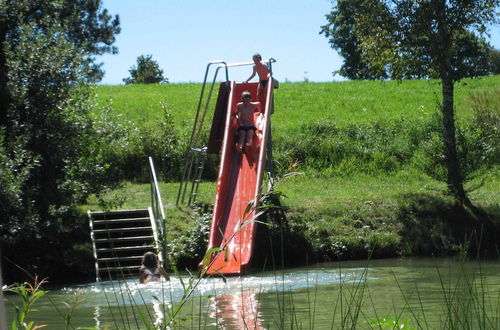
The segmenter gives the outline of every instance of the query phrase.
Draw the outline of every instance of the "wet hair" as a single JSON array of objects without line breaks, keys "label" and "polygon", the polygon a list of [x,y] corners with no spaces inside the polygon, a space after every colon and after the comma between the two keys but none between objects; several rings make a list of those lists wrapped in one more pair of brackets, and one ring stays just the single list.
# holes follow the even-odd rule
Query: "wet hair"
[{"label": "wet hair", "polygon": [[158,258],[155,253],[151,252],[147,252],[143,255],[142,260],[142,265],[148,268],[153,268],[158,267]]},{"label": "wet hair", "polygon": [[252,95],[249,91],[245,90],[247,91],[242,92],[241,96],[243,100],[244,99],[251,99]]},{"label": "wet hair", "polygon": [[262,60],[262,56],[258,53],[255,53],[252,57],[252,58],[256,57],[260,60]]}]

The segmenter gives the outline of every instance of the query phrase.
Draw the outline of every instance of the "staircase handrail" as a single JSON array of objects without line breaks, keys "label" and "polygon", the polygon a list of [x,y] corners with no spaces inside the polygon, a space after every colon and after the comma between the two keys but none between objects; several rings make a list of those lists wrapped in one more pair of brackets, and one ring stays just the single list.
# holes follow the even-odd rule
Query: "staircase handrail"
[{"label": "staircase handrail", "polygon": [[151,202],[154,219],[160,231],[161,251],[163,261],[166,260],[166,226],[165,221],[166,219],[163,205],[159,187],[155,169],[154,164],[152,157],[149,157],[150,170],[151,176],[150,182],[151,192]]}]

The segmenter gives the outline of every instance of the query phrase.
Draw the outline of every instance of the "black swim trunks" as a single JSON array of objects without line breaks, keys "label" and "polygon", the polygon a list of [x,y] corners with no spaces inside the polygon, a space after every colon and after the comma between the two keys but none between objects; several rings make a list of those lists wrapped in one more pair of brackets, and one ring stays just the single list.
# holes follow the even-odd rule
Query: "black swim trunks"
[{"label": "black swim trunks", "polygon": [[254,131],[258,129],[253,125],[241,125],[239,128],[239,130],[247,131],[250,130],[254,130]]}]

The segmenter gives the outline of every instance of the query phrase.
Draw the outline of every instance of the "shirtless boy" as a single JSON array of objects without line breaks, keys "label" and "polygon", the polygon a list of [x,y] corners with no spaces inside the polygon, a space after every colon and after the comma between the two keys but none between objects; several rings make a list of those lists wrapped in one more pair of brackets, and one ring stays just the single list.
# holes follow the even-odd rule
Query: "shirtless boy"
[{"label": "shirtless boy", "polygon": [[237,145],[238,151],[243,152],[243,147],[250,147],[253,140],[254,133],[256,129],[254,121],[254,112],[258,111],[260,107],[260,102],[251,102],[252,94],[248,91],[244,91],[241,96],[243,101],[237,104],[237,118],[239,125],[239,141]]},{"label": "shirtless boy", "polygon": [[256,53],[257,54],[254,54],[252,58],[254,62],[253,70],[252,75],[246,80],[247,84],[257,73],[259,77],[259,80],[258,95],[261,95],[262,90],[266,85],[269,81],[270,77],[270,73],[268,67],[265,65],[261,63],[262,58],[260,54]]}]

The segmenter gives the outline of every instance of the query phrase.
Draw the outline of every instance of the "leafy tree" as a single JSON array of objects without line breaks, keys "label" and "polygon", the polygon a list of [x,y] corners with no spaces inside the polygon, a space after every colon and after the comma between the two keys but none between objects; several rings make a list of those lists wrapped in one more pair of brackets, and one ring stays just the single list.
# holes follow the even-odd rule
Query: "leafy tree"
[{"label": "leafy tree", "polygon": [[500,74],[500,50],[495,49],[491,49],[489,53],[489,57],[488,58],[490,65],[491,74],[497,75],[495,74]]},{"label": "leafy tree", "polygon": [[116,34],[120,32],[118,15],[114,17],[108,14],[107,10],[101,8],[101,0],[65,0],[61,1],[49,0],[45,1],[31,0],[1,0],[0,5],[0,61],[0,97],[3,101],[0,105],[0,125],[5,125],[9,104],[10,95],[8,87],[8,74],[9,68],[7,63],[6,52],[15,49],[21,38],[23,30],[20,28],[27,25],[38,28],[38,33],[42,33],[57,25],[59,31],[64,31],[65,41],[80,50],[80,54],[83,77],[88,81],[99,81],[102,77],[101,64],[95,63],[95,56],[107,53],[116,53],[117,49],[113,45]]},{"label": "leafy tree", "polygon": [[129,69],[130,77],[123,79],[126,84],[131,84],[138,83],[136,84],[168,83],[168,79],[163,77],[163,70],[160,69],[159,65],[156,61],[152,59],[152,55],[142,55],[137,58],[137,66],[133,66]]},{"label": "leafy tree", "polygon": [[85,83],[100,78],[99,65],[94,63],[94,55],[117,51],[112,45],[115,34],[119,32],[118,17],[113,18],[101,7],[101,0],[28,1],[7,1],[0,3],[0,88],[2,92],[0,132],[0,181],[2,188],[0,203],[3,212],[0,224],[0,240],[3,254],[27,265],[38,265],[39,271],[48,272],[57,270],[56,265],[75,266],[72,247],[82,236],[82,228],[87,228],[86,223],[76,219],[73,215],[76,205],[84,200],[90,193],[98,193],[109,183],[99,150],[92,147],[97,134],[88,115],[94,105],[91,100],[91,92]]},{"label": "leafy tree", "polygon": [[360,43],[355,32],[356,28],[356,17],[361,12],[369,11],[374,8],[380,10],[377,15],[383,16],[388,14],[383,11],[384,7],[371,5],[379,1],[367,0],[338,0],[330,13],[326,15],[329,24],[321,26],[320,34],[323,34],[329,41],[332,48],[338,51],[345,61],[338,72],[333,72],[350,79],[372,79],[387,78],[386,72],[373,73],[370,69],[370,64],[363,60],[360,47]]},{"label": "leafy tree", "polygon": [[[447,169],[447,182],[450,191],[460,204],[471,204],[463,187],[463,178],[457,155],[454,109],[454,84],[462,78],[484,75],[488,72],[487,58],[489,47],[484,38],[489,23],[496,23],[495,12],[500,0],[469,0],[465,1],[429,0],[418,1],[408,0],[381,0],[376,2],[370,1],[371,7],[383,6],[383,9],[369,10],[362,8],[358,11],[354,11],[354,17],[349,19],[351,26],[350,32],[358,42],[357,47],[362,62],[370,64],[379,77],[389,77],[393,79],[422,75],[440,79],[442,84],[442,120],[445,162]],[[342,18],[334,15],[334,18],[342,22]]]}]

